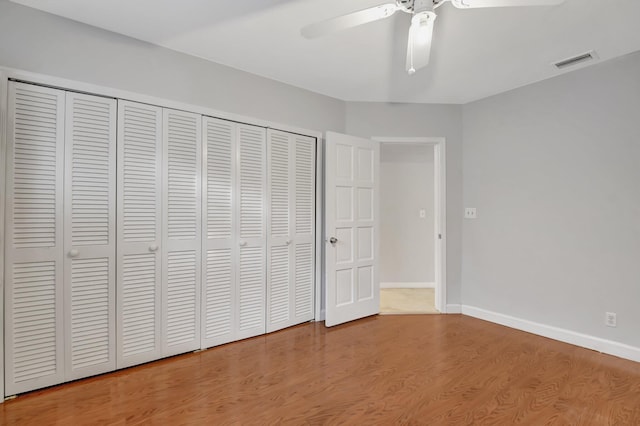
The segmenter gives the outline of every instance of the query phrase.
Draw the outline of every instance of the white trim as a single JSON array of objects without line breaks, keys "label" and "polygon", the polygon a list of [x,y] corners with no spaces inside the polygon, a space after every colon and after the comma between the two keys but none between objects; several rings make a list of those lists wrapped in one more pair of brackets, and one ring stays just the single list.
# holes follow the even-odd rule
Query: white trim
[{"label": "white trim", "polygon": [[462,305],[458,304],[450,304],[446,305],[446,313],[449,314],[461,314],[462,312]]},{"label": "white trim", "polygon": [[[435,308],[442,313],[448,313],[447,296],[446,271],[446,139],[443,137],[373,137],[372,139],[381,143],[394,144],[426,144],[434,146],[434,196],[435,216],[434,220],[435,234],[434,242],[435,246]],[[440,240],[437,235],[442,235]]]},{"label": "white trim", "polygon": [[404,288],[409,289],[435,289],[435,282],[380,282],[380,288],[395,289],[400,289]]},{"label": "white trim", "polygon": [[1,394],[0,403],[4,401],[5,391],[4,386],[5,382],[4,375],[4,308],[5,300],[4,293],[5,289],[4,270],[5,223],[4,217],[6,204],[5,202],[6,169],[8,162],[6,155],[6,148],[8,109],[8,77],[4,71],[0,68],[0,176],[1,180],[0,187],[0,346],[3,350],[0,350],[0,396]]},{"label": "white trim", "polygon": [[573,331],[499,313],[472,306],[462,305],[462,314],[538,335],[574,345],[638,362],[640,362],[640,348],[617,342]]},{"label": "white trim", "polygon": [[429,144],[434,145],[445,141],[445,137],[395,137],[391,136],[381,137],[375,136],[377,137],[372,137],[372,140],[377,141],[381,143],[406,144]]}]

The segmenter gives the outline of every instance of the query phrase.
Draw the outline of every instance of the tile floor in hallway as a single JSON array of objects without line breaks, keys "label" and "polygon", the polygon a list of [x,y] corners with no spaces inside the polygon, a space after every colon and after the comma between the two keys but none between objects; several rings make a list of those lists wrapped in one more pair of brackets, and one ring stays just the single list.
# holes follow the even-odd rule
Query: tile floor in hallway
[{"label": "tile floor in hallway", "polygon": [[380,314],[435,314],[440,313],[435,309],[434,294],[435,290],[432,288],[421,289],[403,288],[382,288],[380,296]]}]

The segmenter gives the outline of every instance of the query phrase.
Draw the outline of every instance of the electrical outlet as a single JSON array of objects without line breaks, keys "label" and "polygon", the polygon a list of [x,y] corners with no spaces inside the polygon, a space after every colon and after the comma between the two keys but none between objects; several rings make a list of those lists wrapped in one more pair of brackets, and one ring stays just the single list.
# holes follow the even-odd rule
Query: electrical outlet
[{"label": "electrical outlet", "polygon": [[617,314],[612,312],[606,312],[605,317],[605,322],[606,326],[611,327],[616,327],[617,325]]},{"label": "electrical outlet", "polygon": [[465,218],[468,219],[476,219],[477,215],[476,212],[476,208],[465,208],[464,215]]}]

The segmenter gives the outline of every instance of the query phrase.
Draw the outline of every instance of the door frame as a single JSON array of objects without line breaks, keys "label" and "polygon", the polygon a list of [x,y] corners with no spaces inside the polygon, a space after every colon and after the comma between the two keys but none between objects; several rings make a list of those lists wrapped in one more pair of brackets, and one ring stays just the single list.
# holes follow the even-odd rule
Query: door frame
[{"label": "door frame", "polygon": [[446,263],[446,139],[443,137],[373,137],[372,139],[383,144],[425,145],[432,146],[434,150],[434,214],[435,218],[434,223],[435,231],[434,248],[435,258],[434,262],[435,270],[435,306],[438,311],[446,314],[447,304]]},{"label": "door frame", "polygon": [[324,155],[325,135],[316,136],[316,159],[315,164],[316,168],[315,185],[315,205],[316,209],[315,214],[315,244],[314,248],[315,252],[314,275],[315,282],[314,297],[314,322],[325,321],[325,313],[322,307],[322,303],[325,285],[324,268],[325,231],[323,227],[324,221]]},{"label": "door frame", "polygon": [[4,310],[5,300],[4,296],[5,288],[4,260],[5,234],[5,222],[4,218],[6,205],[6,197],[5,193],[6,179],[6,169],[8,161],[6,157],[7,134],[8,128],[8,75],[0,68],[0,176],[1,180],[0,189],[0,346],[3,350],[0,350],[0,403],[4,402],[5,392],[5,384],[4,367],[5,363],[4,356]]}]

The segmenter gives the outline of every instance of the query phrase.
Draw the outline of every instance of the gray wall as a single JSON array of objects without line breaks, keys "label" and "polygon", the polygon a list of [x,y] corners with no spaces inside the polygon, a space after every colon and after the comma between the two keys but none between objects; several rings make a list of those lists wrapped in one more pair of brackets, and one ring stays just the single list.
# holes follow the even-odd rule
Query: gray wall
[{"label": "gray wall", "polygon": [[[379,269],[381,285],[385,283],[435,283],[435,257],[434,165],[434,146],[428,145],[386,143],[381,145],[380,184],[380,260]],[[421,218],[419,214],[420,210],[424,210],[425,216]]]},{"label": "gray wall", "polygon": [[[464,206],[477,207],[477,220],[465,220],[463,228],[463,304],[469,305],[640,347],[640,174],[640,52],[464,106]],[[605,311],[618,312],[618,328],[604,327]]]},{"label": "gray wall", "polygon": [[0,66],[8,67],[60,77],[207,107],[223,111],[319,131],[329,130],[344,131],[345,103],[341,101],[194,57],[9,2],[0,0]]},{"label": "gray wall", "polygon": [[460,304],[461,243],[462,212],[462,107],[458,105],[373,103],[363,102],[348,102],[346,108],[346,133],[357,136],[370,137],[446,137],[446,175],[447,181],[446,256],[447,304]]}]

